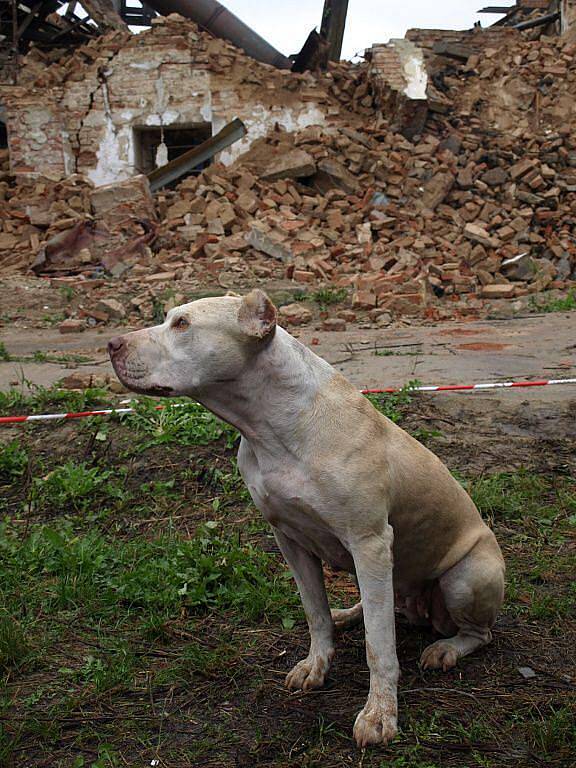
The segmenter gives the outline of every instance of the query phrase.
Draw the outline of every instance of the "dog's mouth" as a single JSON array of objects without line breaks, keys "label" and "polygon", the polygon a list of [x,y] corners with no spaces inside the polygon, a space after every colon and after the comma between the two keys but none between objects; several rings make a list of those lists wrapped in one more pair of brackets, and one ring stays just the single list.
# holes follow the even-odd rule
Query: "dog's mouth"
[{"label": "dog's mouth", "polygon": [[145,367],[127,359],[114,360],[113,358],[112,363],[117,376],[121,383],[130,390],[136,393],[151,396],[166,397],[173,396],[174,392],[173,388],[169,386],[165,386],[155,383],[147,383],[149,379],[148,371]]}]

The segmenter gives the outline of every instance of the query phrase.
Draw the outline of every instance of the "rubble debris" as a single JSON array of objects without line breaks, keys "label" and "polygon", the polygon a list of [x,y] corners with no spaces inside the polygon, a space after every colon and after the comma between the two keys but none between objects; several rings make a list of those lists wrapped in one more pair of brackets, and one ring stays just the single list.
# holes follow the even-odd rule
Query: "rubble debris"
[{"label": "rubble debris", "polygon": [[59,324],[58,329],[61,334],[66,334],[79,333],[84,331],[86,327],[84,322],[82,320],[73,318],[67,318]]},{"label": "rubble debris", "polygon": [[292,326],[296,326],[304,324],[308,322],[312,319],[312,314],[310,310],[298,303],[293,303],[280,307],[279,314],[281,320]]},{"label": "rubble debris", "polygon": [[316,166],[313,159],[308,153],[301,149],[295,149],[274,159],[264,168],[261,174],[261,178],[271,182],[290,178],[294,179],[305,178],[313,175],[316,171]]},{"label": "rubble debris", "polygon": [[[282,89],[283,100],[315,105],[311,122],[266,121],[234,157],[222,152],[205,169],[151,195],[145,174],[98,187],[85,175],[14,173],[5,168],[0,181],[0,271],[76,276],[95,285],[90,303],[77,311],[82,324],[156,316],[169,306],[168,288],[176,283],[182,296],[210,285],[222,290],[256,284],[282,283],[311,296],[321,288],[342,296],[340,305],[323,309],[319,320],[327,330],[360,320],[384,327],[393,316],[437,317],[439,313],[481,313],[492,300],[518,299],[549,288],[568,289],[576,280],[576,82],[569,71],[576,49],[568,37],[526,37],[511,28],[469,32],[412,31],[410,45],[374,46],[368,64],[331,63],[325,73],[299,75],[265,68],[222,41],[206,39],[191,22],[169,16],[128,45],[142,54],[150,49],[171,61],[174,40],[208,60],[223,87],[228,66],[238,65],[238,84],[247,81],[248,92]],[[82,60],[40,68],[36,52],[29,57],[31,89],[77,84],[112,48],[119,57],[120,32],[87,44]],[[280,312],[285,323],[306,324],[319,314],[289,297]],[[443,39],[467,49],[467,59],[434,54],[434,44]],[[423,102],[426,119],[400,125],[403,105]],[[417,69],[425,67],[415,91],[406,78],[405,63],[418,48]],[[102,304],[108,298],[95,284],[115,277],[117,307]],[[25,115],[32,96],[10,91]],[[46,129],[34,119],[28,124],[33,135]],[[26,156],[27,149],[16,146],[16,161]],[[83,152],[93,151],[83,138]]]}]

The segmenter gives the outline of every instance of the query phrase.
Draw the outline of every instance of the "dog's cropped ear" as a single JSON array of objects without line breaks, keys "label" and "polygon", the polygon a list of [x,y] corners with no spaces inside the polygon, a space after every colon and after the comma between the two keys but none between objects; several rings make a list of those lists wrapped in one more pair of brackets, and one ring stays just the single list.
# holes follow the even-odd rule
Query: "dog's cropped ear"
[{"label": "dog's cropped ear", "polygon": [[272,333],[276,327],[277,313],[275,306],[264,292],[258,289],[255,289],[243,297],[238,314],[238,322],[243,332],[252,337],[262,339]]}]

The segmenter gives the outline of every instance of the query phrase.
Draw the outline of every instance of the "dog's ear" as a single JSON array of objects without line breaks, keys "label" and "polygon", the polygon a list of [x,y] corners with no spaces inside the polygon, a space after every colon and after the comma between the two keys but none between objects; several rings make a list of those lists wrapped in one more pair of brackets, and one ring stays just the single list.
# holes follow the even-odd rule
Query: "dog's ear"
[{"label": "dog's ear", "polygon": [[238,314],[238,321],[241,328],[247,335],[255,338],[262,339],[272,333],[276,327],[277,315],[276,307],[264,292],[258,289],[254,289],[250,293],[243,297]]}]

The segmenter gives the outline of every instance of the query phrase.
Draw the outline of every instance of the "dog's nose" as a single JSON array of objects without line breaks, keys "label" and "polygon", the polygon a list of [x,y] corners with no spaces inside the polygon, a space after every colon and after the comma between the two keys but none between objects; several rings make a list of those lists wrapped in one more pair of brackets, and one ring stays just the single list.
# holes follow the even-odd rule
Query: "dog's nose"
[{"label": "dog's nose", "polygon": [[118,336],[111,339],[108,344],[108,350],[110,357],[114,357],[116,355],[124,348],[125,344],[124,337]]}]

